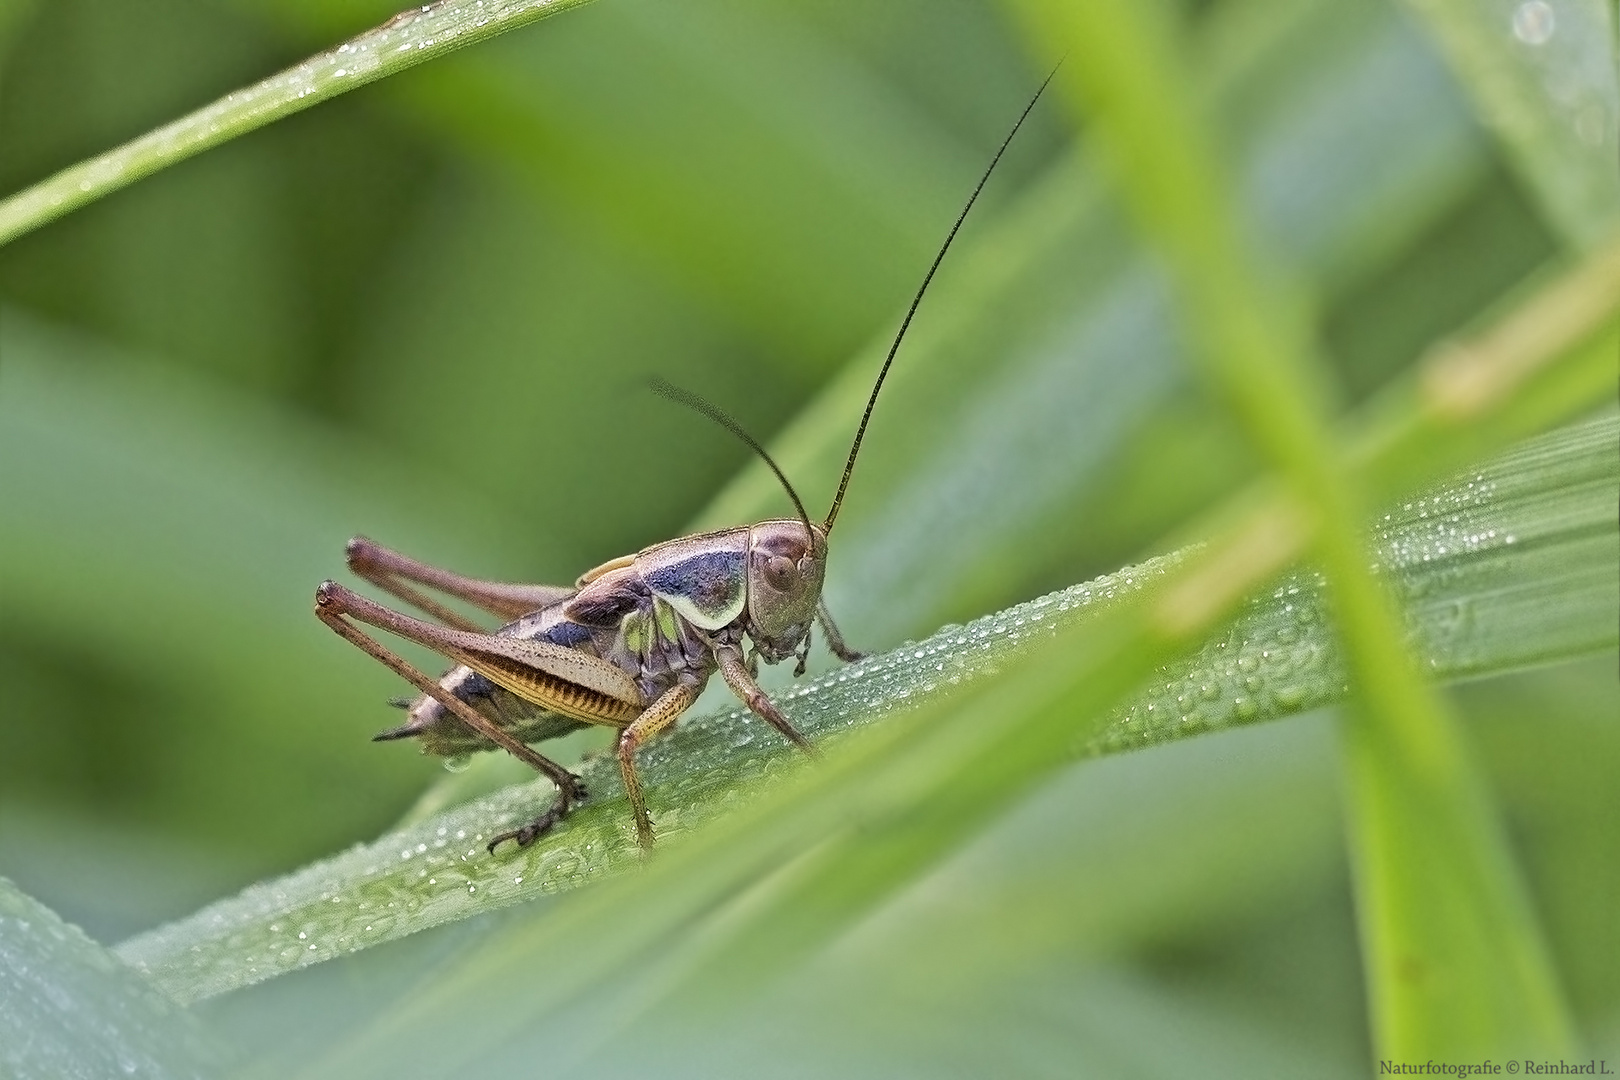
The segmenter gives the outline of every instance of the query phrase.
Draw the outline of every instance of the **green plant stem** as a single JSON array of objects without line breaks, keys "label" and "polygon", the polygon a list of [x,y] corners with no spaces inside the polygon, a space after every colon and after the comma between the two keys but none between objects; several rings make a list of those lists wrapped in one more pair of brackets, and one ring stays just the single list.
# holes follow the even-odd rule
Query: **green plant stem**
[{"label": "green plant stem", "polygon": [[155,172],[257,128],[374,81],[452,51],[589,2],[585,0],[440,0],[421,7],[407,9],[375,28],[252,85],[237,90],[204,107],[118,147],[66,169],[0,202],[0,245]]},{"label": "green plant stem", "polygon": [[[1049,13],[1077,54],[1060,77],[1097,121],[1099,139],[1113,156],[1124,198],[1170,263],[1202,348],[1194,351],[1210,383],[1226,398],[1254,444],[1292,495],[1293,513],[1277,519],[1277,530],[1310,533],[1333,596],[1356,702],[1344,729],[1351,840],[1375,1037],[1383,1055],[1406,1059],[1427,1054],[1564,1050],[1571,1045],[1570,1028],[1550,961],[1482,782],[1447,710],[1407,657],[1395,604],[1371,575],[1360,532],[1366,503],[1332,439],[1322,375],[1304,304],[1261,266],[1231,211],[1230,186],[1180,73],[1189,67],[1161,8],[1106,0],[1053,7]],[[1180,620],[1172,598],[1165,617]]]}]

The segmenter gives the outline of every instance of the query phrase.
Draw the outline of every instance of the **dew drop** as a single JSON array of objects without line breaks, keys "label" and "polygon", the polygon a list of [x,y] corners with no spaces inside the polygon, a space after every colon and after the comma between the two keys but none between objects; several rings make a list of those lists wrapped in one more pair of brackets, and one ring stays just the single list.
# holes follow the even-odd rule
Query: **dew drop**
[{"label": "dew drop", "polygon": [[1273,696],[1276,702],[1281,708],[1289,710],[1296,710],[1302,705],[1306,697],[1304,687],[1296,685],[1286,685],[1278,687],[1273,690]]},{"label": "dew drop", "polygon": [[1544,0],[1526,0],[1513,11],[1512,26],[1514,36],[1527,45],[1541,46],[1551,39],[1556,29],[1555,10]]}]

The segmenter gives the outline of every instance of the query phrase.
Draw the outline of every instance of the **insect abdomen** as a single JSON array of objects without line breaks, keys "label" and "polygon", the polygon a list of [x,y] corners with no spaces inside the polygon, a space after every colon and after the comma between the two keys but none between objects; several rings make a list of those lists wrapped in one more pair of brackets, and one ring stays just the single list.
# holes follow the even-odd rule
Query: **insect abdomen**
[{"label": "insect abdomen", "polygon": [[[536,743],[560,737],[586,726],[583,722],[523,700],[471,669],[458,666],[441,678],[441,685],[481,714],[525,743]],[[452,756],[494,748],[493,744],[468,728],[435,699],[424,696],[411,705],[407,724],[374,735],[375,742],[417,737],[423,753],[441,756]]]}]

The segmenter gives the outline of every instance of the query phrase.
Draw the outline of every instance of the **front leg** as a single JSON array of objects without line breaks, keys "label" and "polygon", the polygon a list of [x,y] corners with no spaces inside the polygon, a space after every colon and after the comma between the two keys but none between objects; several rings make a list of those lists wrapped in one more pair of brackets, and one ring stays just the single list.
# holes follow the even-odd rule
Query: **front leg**
[{"label": "front leg", "polygon": [[863,659],[865,655],[848,647],[837,628],[824,601],[818,603],[817,619],[826,637],[829,649],[843,662],[850,663]]},{"label": "front leg", "polygon": [[728,685],[750,710],[769,723],[802,750],[814,756],[816,752],[811,743],[799,732],[764,693],[750,674],[739,649],[734,645],[719,645],[713,651],[721,673]]}]

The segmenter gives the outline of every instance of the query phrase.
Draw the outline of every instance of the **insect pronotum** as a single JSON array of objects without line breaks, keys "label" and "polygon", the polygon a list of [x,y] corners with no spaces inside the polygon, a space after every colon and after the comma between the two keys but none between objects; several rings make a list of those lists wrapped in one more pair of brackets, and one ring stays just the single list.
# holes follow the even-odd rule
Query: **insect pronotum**
[{"label": "insect pronotum", "polygon": [[[821,598],[829,543],[878,395],[923,296],[975,201],[1052,76],[1048,75],[1002,142],[943,242],[909,307],[871,390],[830,509],[820,524],[811,521],[798,495],[769,454],[728,415],[699,396],[659,381],[655,390],[708,416],[742,440],[770,466],[791,499],[798,516],[668,540],[589,570],[570,587],[507,583],[472,579],[413,560],[359,536],[346,546],[350,571],[436,620],[426,621],[390,609],[329,580],[315,590],[315,614],[331,629],[409,681],[422,695],[408,705],[407,722],[375,739],[418,738],[425,752],[444,756],[501,747],[549,778],[558,789],[551,806],[535,820],[490,840],[490,851],[509,838],[525,846],[554,826],[586,795],[578,777],[529,746],[593,723],[618,729],[617,755],[641,847],[651,847],[654,833],[634,760],[638,746],[677,721],[716,670],[750,710],[807,753],[815,750],[756,684],[758,660],[773,664],[795,657],[795,675],[803,673],[814,623],[820,623],[830,650],[844,662],[860,659],[844,642]],[[365,624],[428,647],[456,665],[433,680],[356,625]],[[505,621],[489,631],[419,590],[419,585],[458,599]]]}]

